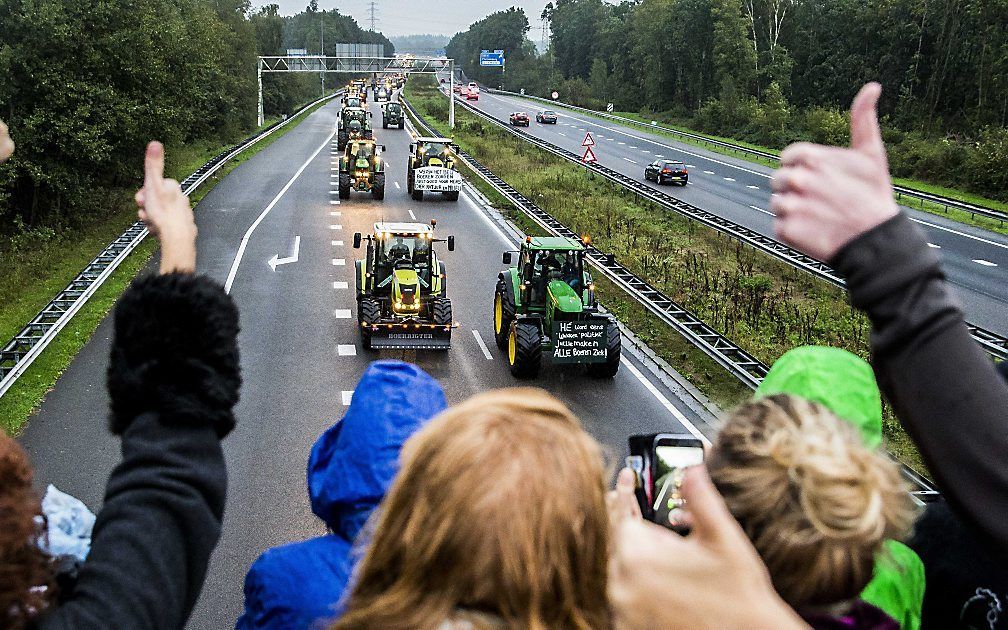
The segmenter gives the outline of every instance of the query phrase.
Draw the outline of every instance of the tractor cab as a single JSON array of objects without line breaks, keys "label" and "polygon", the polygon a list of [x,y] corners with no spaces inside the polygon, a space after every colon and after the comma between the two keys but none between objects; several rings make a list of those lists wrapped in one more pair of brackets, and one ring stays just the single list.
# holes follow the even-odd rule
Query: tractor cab
[{"label": "tractor cab", "polygon": [[439,166],[451,168],[453,163],[451,141],[444,138],[418,138],[416,142],[414,151],[416,167]]},{"label": "tractor cab", "polygon": [[337,145],[340,150],[344,150],[349,141],[360,139],[372,139],[373,133],[369,121],[371,113],[361,107],[351,107],[347,106],[341,110],[337,123]]},{"label": "tractor cab", "polygon": [[[528,304],[529,309],[536,311],[554,311],[558,317],[563,318],[563,313],[580,313],[585,306],[593,306],[594,296],[589,294],[592,288],[590,275],[584,271],[584,245],[575,239],[550,237],[537,237],[528,239],[519,253],[517,271],[522,300]],[[510,252],[504,256],[510,262]]]}]

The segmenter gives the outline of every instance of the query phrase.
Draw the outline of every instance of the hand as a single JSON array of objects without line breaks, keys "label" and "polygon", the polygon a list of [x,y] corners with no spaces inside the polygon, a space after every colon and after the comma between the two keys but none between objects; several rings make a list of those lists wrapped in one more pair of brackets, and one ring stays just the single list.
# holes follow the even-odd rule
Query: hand
[{"label": "hand", "polygon": [[774,591],[765,567],[753,547],[717,492],[702,466],[688,469],[682,491],[690,507],[693,528],[690,535],[683,537],[654,524],[632,519],[623,520],[614,537],[615,552],[610,564],[609,593],[617,628],[803,628],[807,627]]},{"label": "hand", "polygon": [[899,211],[894,199],[884,143],[881,136],[876,109],[882,86],[870,82],[860,90],[851,107],[851,145],[850,149],[803,143],[790,144],[781,154],[781,167],[773,175],[771,207],[776,214],[775,232],[782,241],[822,261],[828,261],[851,240],[897,215]]},{"label": "hand", "polygon": [[15,145],[9,135],[8,126],[2,121],[0,121],[0,163],[6,161],[14,153]]},{"label": "hand", "polygon": [[172,179],[164,179],[164,149],[161,143],[153,141],[148,144],[145,159],[145,186],[136,192],[135,199],[139,208],[138,216],[147,226],[150,232],[158,238],[162,246],[160,272],[164,274],[173,272],[194,273],[196,264],[196,242],[197,231],[192,210],[187,197],[183,194],[179,183]]},{"label": "hand", "polygon": [[610,527],[616,532],[620,524],[626,520],[633,520],[640,521],[643,517],[635,494],[636,480],[636,475],[631,468],[623,468],[618,475],[615,489],[609,492],[606,498],[607,508],[610,519]]}]

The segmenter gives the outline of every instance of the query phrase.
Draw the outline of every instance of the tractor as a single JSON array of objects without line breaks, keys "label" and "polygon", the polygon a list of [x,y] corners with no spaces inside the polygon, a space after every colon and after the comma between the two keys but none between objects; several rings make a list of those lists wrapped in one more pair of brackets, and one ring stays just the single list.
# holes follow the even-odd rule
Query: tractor
[{"label": "tractor", "polygon": [[383,200],[385,191],[385,162],[380,156],[380,151],[385,149],[384,145],[377,145],[374,140],[359,139],[349,142],[346,146],[344,155],[339,159],[339,185],[338,192],[340,200],[350,198],[350,191],[370,192],[374,200]]},{"label": "tractor", "polygon": [[342,107],[337,123],[337,142],[339,150],[343,151],[349,141],[360,139],[373,140],[373,133],[369,120],[372,113],[362,108],[348,107]]},{"label": "tractor", "polygon": [[458,201],[463,179],[457,169],[456,158],[450,138],[420,137],[414,139],[410,145],[410,155],[407,166],[407,191],[414,200],[422,201],[425,192],[440,192],[447,200]]},{"label": "tractor", "polygon": [[381,109],[382,115],[382,127],[387,128],[391,127],[400,129],[404,129],[405,116],[401,104],[397,102],[382,103]]},{"label": "tractor", "polygon": [[447,296],[445,267],[433,249],[433,243],[446,242],[448,251],[454,251],[454,236],[443,239],[434,238],[435,220],[429,225],[422,223],[374,223],[374,234],[363,237],[359,232],[354,234],[353,246],[357,249],[367,240],[365,259],[356,261],[356,286],[359,326],[363,347],[368,350],[395,348],[446,350],[450,348],[453,319],[451,302]]},{"label": "tractor", "polygon": [[500,349],[505,351],[511,372],[515,377],[525,379],[537,377],[544,357],[552,363],[585,364],[590,375],[612,378],[618,372],[621,350],[620,331],[614,316],[600,311],[596,299],[591,274],[584,268],[585,244],[577,239],[562,237],[527,237],[519,252],[517,265],[511,266],[513,252],[504,252],[502,262],[510,267],[499,274],[494,300],[493,313],[495,341]]}]

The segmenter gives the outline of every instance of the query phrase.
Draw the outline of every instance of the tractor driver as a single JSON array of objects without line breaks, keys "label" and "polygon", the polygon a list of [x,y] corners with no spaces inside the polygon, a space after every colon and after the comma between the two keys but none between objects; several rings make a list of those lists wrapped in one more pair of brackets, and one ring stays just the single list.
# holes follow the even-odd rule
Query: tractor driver
[{"label": "tractor driver", "polygon": [[575,252],[568,252],[565,257],[565,261],[562,268],[562,278],[576,293],[581,294],[581,283],[582,279],[578,271],[578,267]]},{"label": "tractor driver", "polygon": [[395,264],[395,262],[401,259],[410,260],[410,251],[408,245],[404,244],[402,236],[398,236],[395,243],[388,250],[388,258],[390,263]]}]

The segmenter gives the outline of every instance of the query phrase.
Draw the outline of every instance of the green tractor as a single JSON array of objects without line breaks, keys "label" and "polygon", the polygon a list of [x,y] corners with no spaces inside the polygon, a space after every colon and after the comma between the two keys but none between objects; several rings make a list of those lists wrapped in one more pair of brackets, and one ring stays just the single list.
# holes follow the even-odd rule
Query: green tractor
[{"label": "green tractor", "polygon": [[362,108],[345,106],[341,109],[339,118],[337,120],[337,141],[339,150],[343,151],[350,140],[364,139],[370,140],[374,137],[369,120],[372,113]]},{"label": "green tractor", "polygon": [[415,201],[422,201],[425,193],[439,192],[449,201],[457,201],[462,187],[462,177],[457,168],[457,157],[454,152],[451,140],[447,138],[431,137],[419,137],[414,139],[410,145],[410,155],[407,166],[407,191]]},{"label": "green tractor", "polygon": [[403,109],[399,102],[389,102],[381,104],[382,120],[382,127],[387,128],[391,127],[394,128],[403,129],[405,120]]},{"label": "green tractor", "polygon": [[346,145],[344,154],[339,161],[339,186],[338,191],[340,200],[349,198],[351,191],[370,192],[375,200],[383,200],[385,191],[385,162],[379,155],[385,149],[384,145],[377,145],[374,140],[359,139],[351,141]]},{"label": "green tractor", "polygon": [[[511,373],[518,378],[533,378],[539,374],[544,355],[552,363],[585,364],[590,375],[612,378],[618,372],[621,350],[620,330],[614,317],[599,310],[590,273],[584,269],[584,244],[576,239],[560,237],[527,237],[520,250],[518,264],[500,273],[495,292],[493,312],[495,340],[499,348],[506,352]],[[504,252],[503,263],[511,266],[512,252]]]},{"label": "green tractor", "polygon": [[354,234],[353,247],[359,249],[363,240],[367,241],[366,257],[356,262],[356,286],[358,309],[358,321],[364,348],[368,350],[398,348],[447,350],[450,346],[453,319],[451,302],[447,296],[445,267],[433,249],[433,243],[446,242],[448,251],[454,251],[454,236],[443,240],[434,238],[435,220],[429,225],[421,223],[375,223],[374,234],[363,238],[360,232]]}]

